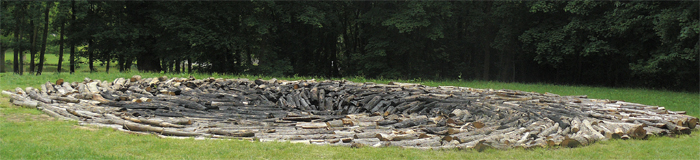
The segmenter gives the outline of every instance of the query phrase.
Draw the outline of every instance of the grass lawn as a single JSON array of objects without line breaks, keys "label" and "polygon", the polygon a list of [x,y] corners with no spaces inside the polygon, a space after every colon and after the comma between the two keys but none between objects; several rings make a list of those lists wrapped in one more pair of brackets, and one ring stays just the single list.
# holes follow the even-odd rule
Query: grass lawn
[{"label": "grass lawn", "polygon": [[[493,159],[697,159],[700,155],[700,137],[696,128],[691,135],[685,135],[674,138],[664,137],[653,137],[648,140],[614,140],[603,142],[580,148],[553,148],[499,150],[489,150],[482,152],[470,150],[443,150],[437,151],[394,148],[355,148],[294,144],[283,142],[269,142],[265,143],[234,140],[163,139],[153,136],[133,135],[110,129],[82,126],[76,122],[58,121],[34,109],[20,108],[10,105],[6,97],[1,97],[0,102],[0,155],[1,159],[75,159],[79,158],[96,159],[319,159]],[[700,94],[636,89],[625,89],[539,84],[527,84],[472,81],[465,82],[451,81],[436,82],[426,81],[420,83],[433,86],[442,85],[463,86],[477,88],[510,89],[539,92],[549,92],[564,95],[587,95],[592,98],[610,99],[654,105],[664,106],[671,110],[684,110],[693,116],[699,116]],[[138,74],[144,77],[154,77],[162,75],[156,73],[106,73],[102,72],[92,74],[79,72],[74,74],[45,74],[41,76],[20,76],[9,73],[0,73],[0,89],[6,90],[18,87],[39,87],[40,84],[62,78],[68,81],[79,81],[86,77],[104,80],[112,80],[118,77],[129,77],[134,74]],[[390,80],[347,79],[356,82],[370,81],[385,83]],[[218,75],[225,78],[240,77],[254,79],[259,77],[250,76]],[[170,77],[186,77],[190,74],[165,74]],[[277,79],[309,79],[312,77],[295,77],[281,78]],[[212,75],[194,74],[198,78],[206,78]],[[267,79],[272,77],[261,77]]]}]

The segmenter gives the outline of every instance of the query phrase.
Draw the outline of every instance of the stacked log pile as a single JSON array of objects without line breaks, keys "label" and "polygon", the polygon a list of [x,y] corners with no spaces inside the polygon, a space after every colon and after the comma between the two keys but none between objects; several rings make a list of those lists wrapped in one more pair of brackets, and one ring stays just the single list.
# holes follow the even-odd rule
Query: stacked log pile
[{"label": "stacked log pile", "polygon": [[576,147],[610,139],[644,139],[653,135],[668,135],[689,134],[698,124],[698,118],[686,115],[684,111],[671,111],[661,107],[612,100],[590,99],[585,96],[563,96],[511,90],[498,90],[448,86],[432,87],[418,84],[392,82],[388,84],[358,83],[347,81],[322,81],[308,80],[292,81],[276,80],[220,79],[170,78],[166,77],[142,78],[137,75],[128,79],[120,78],[110,81],[93,80],[86,78],[81,82],[47,82],[38,89],[30,87],[1,92],[11,98],[12,104],[39,109],[56,118],[109,127],[137,134],[155,134],[160,136],[226,138],[235,138],[262,141],[288,141],[299,143],[350,146],[354,147],[367,146],[397,146],[410,148],[433,149],[457,148],[482,150],[486,148],[505,149],[519,147],[526,148],[555,146]]}]

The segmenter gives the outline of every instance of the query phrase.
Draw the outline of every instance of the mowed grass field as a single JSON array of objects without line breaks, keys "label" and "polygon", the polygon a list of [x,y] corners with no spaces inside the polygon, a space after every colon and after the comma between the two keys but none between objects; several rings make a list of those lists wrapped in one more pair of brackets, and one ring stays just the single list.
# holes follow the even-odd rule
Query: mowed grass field
[{"label": "mowed grass field", "polygon": [[[236,140],[163,139],[153,135],[134,135],[110,129],[87,126],[81,126],[78,122],[60,121],[50,117],[35,109],[20,108],[10,104],[8,97],[0,97],[0,159],[698,159],[700,155],[700,135],[696,128],[691,135],[684,135],[673,138],[667,137],[652,137],[647,140],[610,140],[579,148],[550,148],[499,150],[488,150],[481,152],[470,150],[427,150],[405,149],[393,147],[383,148],[354,148],[296,144],[285,142],[252,142]],[[446,85],[479,88],[506,89],[529,91],[542,93],[547,92],[563,95],[587,95],[591,98],[616,100],[662,106],[674,111],[683,110],[693,116],[700,116],[700,94],[640,89],[629,89],[541,84],[529,84],[474,81],[422,81],[421,84],[433,86]],[[129,72],[125,73],[114,72],[108,73],[101,72],[90,74],[80,70],[74,74],[61,73],[61,74],[46,72],[40,76],[25,75],[21,76],[10,73],[0,73],[0,89],[9,90],[19,87],[24,88],[29,86],[37,88],[43,83],[61,78],[69,82],[80,81],[86,77],[93,79],[110,80],[120,77],[130,77],[135,74],[145,77],[156,77],[164,75],[171,77],[187,77],[191,75],[197,78],[218,77],[227,78],[269,79],[273,77],[242,75],[170,74]],[[359,78],[348,78],[349,81],[386,83],[392,80],[374,80]],[[274,77],[287,80],[310,79],[314,77]]]}]

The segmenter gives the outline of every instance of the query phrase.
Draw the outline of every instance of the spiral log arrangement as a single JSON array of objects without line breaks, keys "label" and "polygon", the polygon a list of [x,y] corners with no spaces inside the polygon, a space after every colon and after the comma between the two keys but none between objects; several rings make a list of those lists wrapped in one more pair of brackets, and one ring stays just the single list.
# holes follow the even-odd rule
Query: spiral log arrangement
[{"label": "spiral log arrangement", "polygon": [[174,78],[160,77],[143,79],[137,75],[128,79],[120,78],[110,81],[93,80],[86,78],[81,82],[47,82],[38,89],[29,87],[12,91],[2,91],[15,105],[36,108],[58,119],[75,120],[82,123],[110,127],[127,132],[141,134],[154,134],[165,137],[230,138],[246,139],[258,141],[287,141],[302,143],[359,147],[364,146],[395,146],[426,149],[444,149],[453,148],[482,150],[486,148],[504,149],[518,147],[526,148],[555,146],[576,147],[610,139],[644,139],[653,135],[668,135],[689,134],[698,124],[698,118],[686,115],[684,111],[671,111],[661,107],[611,100],[589,99],[585,96],[563,96],[511,90],[498,90],[448,86],[432,87],[418,84],[392,82],[388,84],[358,83],[348,81],[314,80],[287,81],[281,80],[216,79]]}]

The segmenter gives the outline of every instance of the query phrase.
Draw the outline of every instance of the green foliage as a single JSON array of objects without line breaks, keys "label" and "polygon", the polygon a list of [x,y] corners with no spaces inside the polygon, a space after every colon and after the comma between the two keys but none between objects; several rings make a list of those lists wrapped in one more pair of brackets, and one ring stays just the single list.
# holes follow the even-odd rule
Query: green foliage
[{"label": "green foliage", "polygon": [[[642,86],[647,88],[697,91],[700,74],[698,63],[700,24],[697,2],[607,1],[577,0],[573,1],[332,1],[315,2],[275,1],[227,2],[188,1],[168,2],[144,1],[55,1],[50,15],[51,33],[58,33],[60,24],[66,24],[66,45],[89,46],[76,55],[97,63],[116,62],[120,71],[128,70],[134,62],[139,70],[157,72],[185,72],[184,61],[193,62],[196,72],[214,72],[230,74],[254,74],[320,76],[328,78],[359,75],[371,78],[434,79],[494,80],[513,82],[542,82],[623,87]],[[21,34],[22,42],[13,37],[17,29],[31,28],[29,21],[41,22],[41,9],[48,3],[36,2],[2,1],[2,47],[21,45],[24,51],[30,47],[30,32],[26,30]],[[49,53],[55,53],[58,37],[50,37]]]}]

